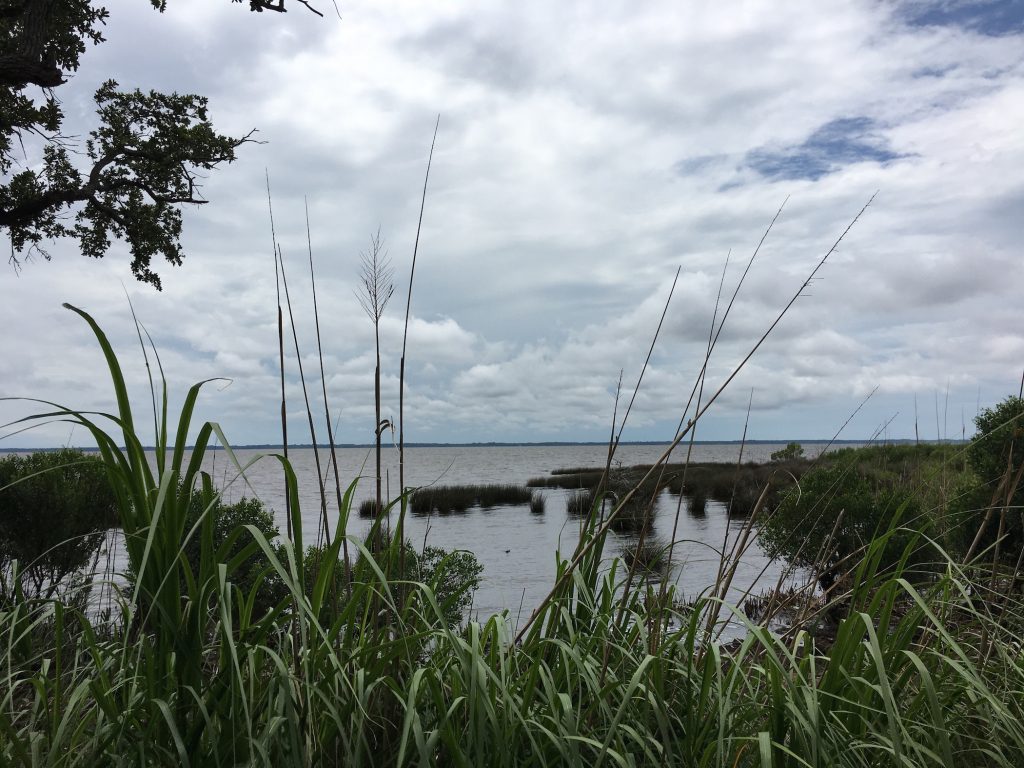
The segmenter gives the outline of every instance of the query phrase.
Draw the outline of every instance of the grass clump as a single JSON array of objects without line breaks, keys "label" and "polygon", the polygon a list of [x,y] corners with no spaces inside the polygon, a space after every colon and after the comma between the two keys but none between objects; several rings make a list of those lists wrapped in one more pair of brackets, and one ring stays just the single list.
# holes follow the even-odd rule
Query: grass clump
[{"label": "grass clump", "polygon": [[414,514],[428,514],[434,511],[441,515],[464,512],[474,506],[489,508],[496,506],[530,504],[533,498],[533,492],[526,487],[510,484],[483,484],[479,485],[432,486],[415,490],[410,496],[409,507]]},{"label": "grass clump", "polygon": [[695,490],[692,494],[687,497],[687,508],[689,513],[696,517],[702,517],[706,515],[707,497],[702,490]]},{"label": "grass clump", "polygon": [[534,492],[531,496],[529,504],[531,513],[536,514],[544,514],[546,505],[546,498],[542,493]]},{"label": "grass clump", "polygon": [[[649,500],[655,496],[658,489],[665,488],[676,494],[719,501],[727,505],[731,515],[748,516],[752,513],[764,487],[769,485],[769,493],[765,503],[768,508],[774,508],[792,485],[813,463],[790,452],[770,463],[762,464],[750,462],[742,464],[713,462],[671,463],[662,464],[637,495]],[[551,476],[530,479],[526,485],[533,487],[553,487],[592,490],[601,486],[605,471],[599,468],[571,467],[553,470]],[[630,489],[652,470],[650,463],[612,469],[605,484],[610,490]]]},{"label": "grass clump", "polygon": [[567,515],[572,518],[583,518],[589,515],[594,505],[594,496],[592,492],[588,491],[578,491],[567,497]]},{"label": "grass clump", "polygon": [[648,535],[642,538],[625,543],[620,551],[624,566],[648,577],[662,577],[667,576],[670,570],[667,556],[668,546],[667,542],[658,537]]},{"label": "grass clump", "polygon": [[376,499],[366,499],[361,502],[358,509],[358,516],[363,519],[374,519],[378,517],[382,510],[382,506],[379,506]]}]

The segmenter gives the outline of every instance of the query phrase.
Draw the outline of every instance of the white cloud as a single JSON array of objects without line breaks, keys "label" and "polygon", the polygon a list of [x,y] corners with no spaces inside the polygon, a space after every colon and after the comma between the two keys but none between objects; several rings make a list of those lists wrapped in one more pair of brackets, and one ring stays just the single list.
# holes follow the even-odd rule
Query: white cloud
[{"label": "white cloud", "polygon": [[[408,1],[345,3],[343,22],[306,13],[254,14],[225,1],[180,0],[161,17],[144,6],[114,6],[107,44],[87,52],[74,82],[60,91],[79,134],[89,131],[88,96],[111,74],[127,85],[204,92],[219,128],[241,134],[256,126],[266,144],[244,146],[236,163],[211,175],[203,190],[212,203],[186,215],[185,265],[165,270],[162,295],[132,283],[123,244],[98,263],[81,258],[71,242],[53,246],[54,260],[0,276],[0,370],[4,394],[41,396],[84,407],[111,407],[102,361],[83,324],[59,306],[68,300],[95,313],[123,357],[140,409],[147,407],[146,379],[120,280],[154,338],[175,391],[210,375],[231,377],[231,386],[203,397],[201,415],[220,420],[236,443],[274,441],[278,409],[276,301],[264,175],[269,171],[310,394],[319,403],[319,370],[309,289],[303,197],[308,197],[325,364],[333,413],[342,413],[341,439],[367,443],[372,433],[373,329],[352,295],[368,235],[381,227],[396,268],[396,293],[381,326],[385,407],[395,415],[406,289],[427,153],[435,116],[442,115],[421,237],[409,333],[407,410],[409,440],[604,439],[620,369],[628,401],[678,264],[684,269],[633,415],[633,438],[670,435],[700,367],[725,256],[732,251],[721,311],[751,253],[782,200],[791,198],[748,275],[709,367],[709,388],[724,380],[866,200],[878,190],[875,202],[701,428],[701,437],[738,438],[753,387],[753,437],[829,436],[875,386],[879,390],[849,429],[863,437],[899,412],[888,434],[911,437],[913,400],[945,392],[968,411],[1013,389],[1024,359],[1020,314],[1019,221],[1024,212],[1024,186],[1011,171],[1024,163],[1024,56],[1020,35],[990,36],[955,26],[912,26],[899,4],[746,3],[731,11],[670,3],[439,5]],[[750,162],[759,152],[790,159],[822,126],[857,119],[894,159],[848,159],[817,178],[770,178]],[[286,339],[297,440],[307,439],[290,336]],[[58,426],[6,442],[27,445],[63,442],[65,429]],[[25,406],[0,405],[0,422],[20,416]]]}]

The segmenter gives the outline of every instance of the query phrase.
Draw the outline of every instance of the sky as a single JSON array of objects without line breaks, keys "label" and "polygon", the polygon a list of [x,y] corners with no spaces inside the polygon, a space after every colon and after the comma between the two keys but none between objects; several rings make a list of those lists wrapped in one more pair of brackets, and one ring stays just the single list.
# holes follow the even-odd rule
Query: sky
[{"label": "sky", "polygon": [[[1024,199],[1024,2],[897,1],[678,3],[340,1],[313,0],[323,19],[292,2],[288,14],[256,13],[226,0],[172,0],[162,15],[140,0],[110,0],[105,44],[87,50],[69,84],[57,90],[67,115],[65,132],[83,136],[96,125],[91,93],[108,77],[125,87],[204,94],[217,130],[260,139],[203,181],[204,206],[185,211],[183,266],[160,265],[163,292],[132,280],[126,245],[116,242],[101,261],[82,256],[72,240],[48,244],[52,260],[0,265],[0,396],[42,398],[79,410],[113,410],[114,394],[102,355],[85,322],[61,306],[69,302],[94,315],[120,356],[140,426],[152,419],[147,374],[128,300],[159,351],[174,412],[191,384],[208,378],[194,420],[218,422],[233,445],[280,441],[276,287],[266,179],[270,180],[275,230],[285,262],[301,355],[320,442],[326,440],[308,259],[312,249],[329,409],[339,443],[373,442],[374,327],[357,300],[360,261],[378,230],[394,269],[394,294],[380,322],[384,418],[398,417],[398,370],[417,217],[434,126],[439,119],[411,300],[406,370],[405,437],[410,442],[599,441],[610,435],[620,374],[619,420],[631,400],[678,268],[677,286],[623,433],[624,440],[671,440],[706,358],[709,335],[750,263],[708,362],[701,405],[729,378],[795,295],[799,297],[697,423],[696,439],[815,439],[969,437],[976,412],[1018,391],[1024,366],[1021,247]],[[0,448],[91,444],[83,429],[51,421],[24,432],[7,426]],[[310,442],[296,357],[287,326],[289,442]],[[39,412],[40,405],[0,401],[0,424]],[[870,204],[805,288],[803,283],[870,199]]]}]

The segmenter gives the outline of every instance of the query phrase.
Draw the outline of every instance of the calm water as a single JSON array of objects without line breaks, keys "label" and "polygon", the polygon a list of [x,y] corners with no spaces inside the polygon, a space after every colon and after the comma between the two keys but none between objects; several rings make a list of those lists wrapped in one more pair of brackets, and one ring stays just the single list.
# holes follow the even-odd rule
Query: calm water
[{"label": "calm water", "polygon": [[[407,518],[407,535],[418,549],[425,544],[472,551],[485,568],[472,611],[474,616],[486,617],[507,609],[513,622],[526,618],[552,586],[556,569],[556,550],[570,554],[579,539],[579,523],[566,517],[566,500],[571,491],[545,488],[546,514],[534,515],[526,505],[469,510],[466,514]],[[431,484],[520,483],[562,467],[603,466],[607,449],[602,446],[443,447],[406,449],[406,485],[418,486]],[[684,501],[680,515],[675,559],[680,565],[672,576],[685,596],[698,595],[714,582],[722,544],[730,524],[723,505],[709,500],[705,516],[689,515]],[[274,510],[281,532],[285,531],[283,474],[279,462],[254,450],[240,450],[235,454],[243,466],[251,462],[242,479],[224,451],[208,452],[206,466],[228,502],[253,494]],[[314,452],[306,449],[289,451],[298,478],[306,543],[314,541],[320,507]],[[769,561],[755,544],[743,559],[729,598],[737,601],[746,589],[758,590],[775,584],[783,566]],[[372,449],[343,449],[337,452],[342,488],[359,476],[355,503],[374,496]],[[625,465],[656,462],[667,446],[621,446],[615,461]],[[666,492],[659,498],[654,534],[669,539],[679,498]],[[739,445],[696,445],[692,461],[737,461]],[[397,449],[387,448],[384,453],[386,480],[392,491],[397,491]],[[746,445],[743,460],[763,461],[782,445]],[[363,537],[371,522],[353,515],[348,532]],[[606,554],[615,555],[631,538],[612,533]],[[807,453],[814,456],[824,446],[806,444]],[[328,454],[321,451],[322,469],[327,472]],[[740,523],[733,519],[730,532],[734,536]],[[685,458],[677,452],[672,460]],[[334,487],[333,475],[327,485]]]}]

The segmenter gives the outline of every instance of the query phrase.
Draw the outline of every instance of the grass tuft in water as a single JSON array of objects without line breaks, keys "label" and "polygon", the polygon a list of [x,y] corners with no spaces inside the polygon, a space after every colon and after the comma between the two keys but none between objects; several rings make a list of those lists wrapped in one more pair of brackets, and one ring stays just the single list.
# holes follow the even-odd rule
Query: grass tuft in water
[{"label": "grass tuft in water", "polygon": [[500,506],[530,504],[534,494],[529,488],[511,484],[483,484],[481,485],[432,486],[415,490],[410,497],[410,509],[415,514],[421,515],[435,512],[442,514],[462,513],[474,506],[485,508]]},{"label": "grass tuft in water", "polygon": [[542,514],[545,512],[546,504],[546,498],[542,493],[534,492],[531,496],[529,504],[531,513],[536,514]]}]

